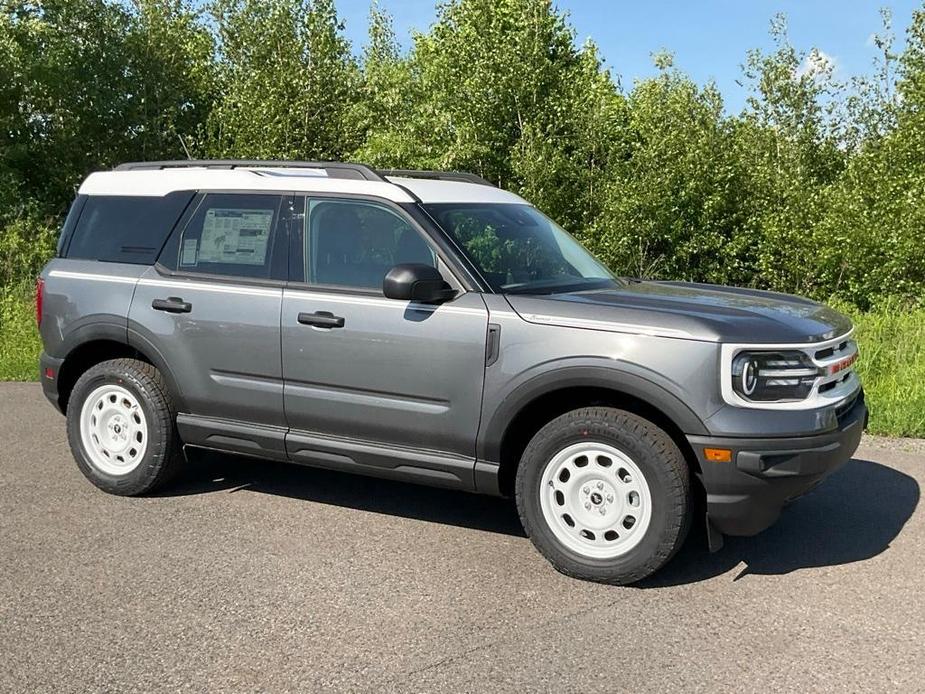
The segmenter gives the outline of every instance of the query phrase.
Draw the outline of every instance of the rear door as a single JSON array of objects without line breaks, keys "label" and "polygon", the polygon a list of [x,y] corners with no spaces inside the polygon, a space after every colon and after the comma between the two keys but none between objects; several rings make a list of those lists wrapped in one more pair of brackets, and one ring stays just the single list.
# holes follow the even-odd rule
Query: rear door
[{"label": "rear door", "polygon": [[480,412],[488,315],[480,293],[462,291],[456,299],[438,306],[386,299],[381,291],[383,277],[394,264],[412,262],[435,264],[451,284],[456,282],[419,228],[399,208],[383,201],[313,197],[297,205],[301,214],[294,216],[291,231],[291,281],[283,296],[282,345],[285,408],[291,433],[289,449],[293,458],[337,466],[338,460],[388,468],[417,465],[426,469],[430,464],[416,459],[408,452],[423,450],[450,457],[447,466],[468,479],[446,479],[446,484],[469,486]]},{"label": "rear door", "polygon": [[[168,240],[156,266],[150,268],[139,280],[130,312],[129,340],[147,348],[152,346],[172,371],[183,397],[184,415],[178,419],[186,442],[284,457],[285,424],[280,343],[280,313],[287,260],[286,217],[290,196],[269,194],[209,193],[199,197]],[[260,425],[271,430],[262,432],[248,425]]]}]

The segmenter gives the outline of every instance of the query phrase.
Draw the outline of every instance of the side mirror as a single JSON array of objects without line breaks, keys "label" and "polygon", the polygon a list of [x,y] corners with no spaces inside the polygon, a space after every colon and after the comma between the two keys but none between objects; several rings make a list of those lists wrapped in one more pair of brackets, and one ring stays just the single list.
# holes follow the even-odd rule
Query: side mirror
[{"label": "side mirror", "polygon": [[425,303],[440,303],[452,299],[457,293],[445,281],[436,268],[425,264],[409,263],[394,266],[386,275],[383,281],[383,293],[387,298]]}]

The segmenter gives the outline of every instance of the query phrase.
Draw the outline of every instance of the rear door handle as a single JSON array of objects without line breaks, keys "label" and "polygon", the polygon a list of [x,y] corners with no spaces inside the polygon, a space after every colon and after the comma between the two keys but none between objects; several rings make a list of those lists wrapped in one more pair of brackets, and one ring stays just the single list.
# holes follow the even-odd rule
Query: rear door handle
[{"label": "rear door handle", "polygon": [[187,313],[191,312],[192,304],[188,302],[183,301],[183,299],[178,297],[169,297],[166,299],[156,299],[152,301],[152,308],[156,310],[163,311],[170,313]]},{"label": "rear door handle", "polygon": [[336,316],[332,313],[327,311],[318,311],[313,313],[299,312],[297,321],[301,324],[324,328],[343,328],[345,323],[344,317]]}]

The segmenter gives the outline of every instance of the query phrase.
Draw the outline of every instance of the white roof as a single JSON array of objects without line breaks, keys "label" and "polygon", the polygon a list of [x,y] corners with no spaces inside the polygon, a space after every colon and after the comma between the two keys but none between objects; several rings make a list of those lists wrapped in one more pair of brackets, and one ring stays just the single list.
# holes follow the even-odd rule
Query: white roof
[{"label": "white roof", "polygon": [[414,202],[408,193],[389,183],[329,177],[315,173],[307,174],[301,169],[282,170],[276,169],[213,169],[201,167],[97,172],[89,175],[80,188],[79,193],[89,195],[121,195],[162,196],[174,191],[187,190],[232,190],[354,193],[372,195],[398,202]]},{"label": "white roof", "polygon": [[490,186],[463,182],[388,176],[387,182],[328,177],[325,171],[317,169],[245,168],[224,169],[199,167],[184,168],[147,169],[98,172],[90,174],[80,187],[79,193],[85,195],[116,195],[162,196],[171,192],[183,190],[228,190],[314,192],[362,194],[379,197],[399,203],[415,202],[408,190],[424,202],[473,202],[526,203],[523,199],[509,192]]},{"label": "white roof", "polygon": [[525,200],[510,192],[491,186],[464,182],[440,180],[417,178],[395,177],[390,176],[386,179],[406,188],[416,195],[424,203],[436,203],[443,202],[450,203],[481,202],[526,204]]}]

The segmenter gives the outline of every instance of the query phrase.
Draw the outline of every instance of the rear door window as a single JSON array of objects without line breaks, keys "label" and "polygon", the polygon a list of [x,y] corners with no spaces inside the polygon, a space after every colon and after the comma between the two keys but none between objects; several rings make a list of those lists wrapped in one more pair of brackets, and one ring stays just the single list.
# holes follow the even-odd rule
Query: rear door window
[{"label": "rear door window", "polygon": [[69,258],[140,264],[153,264],[181,214],[194,196],[194,192],[178,192],[163,196],[88,196],[79,217],[66,253]]},{"label": "rear door window", "polygon": [[260,279],[274,279],[274,266],[279,264],[283,245],[277,243],[277,228],[286,226],[279,224],[282,196],[255,194],[207,194],[180,233],[175,235],[164,249],[160,262],[170,270],[211,275],[224,275]]}]

